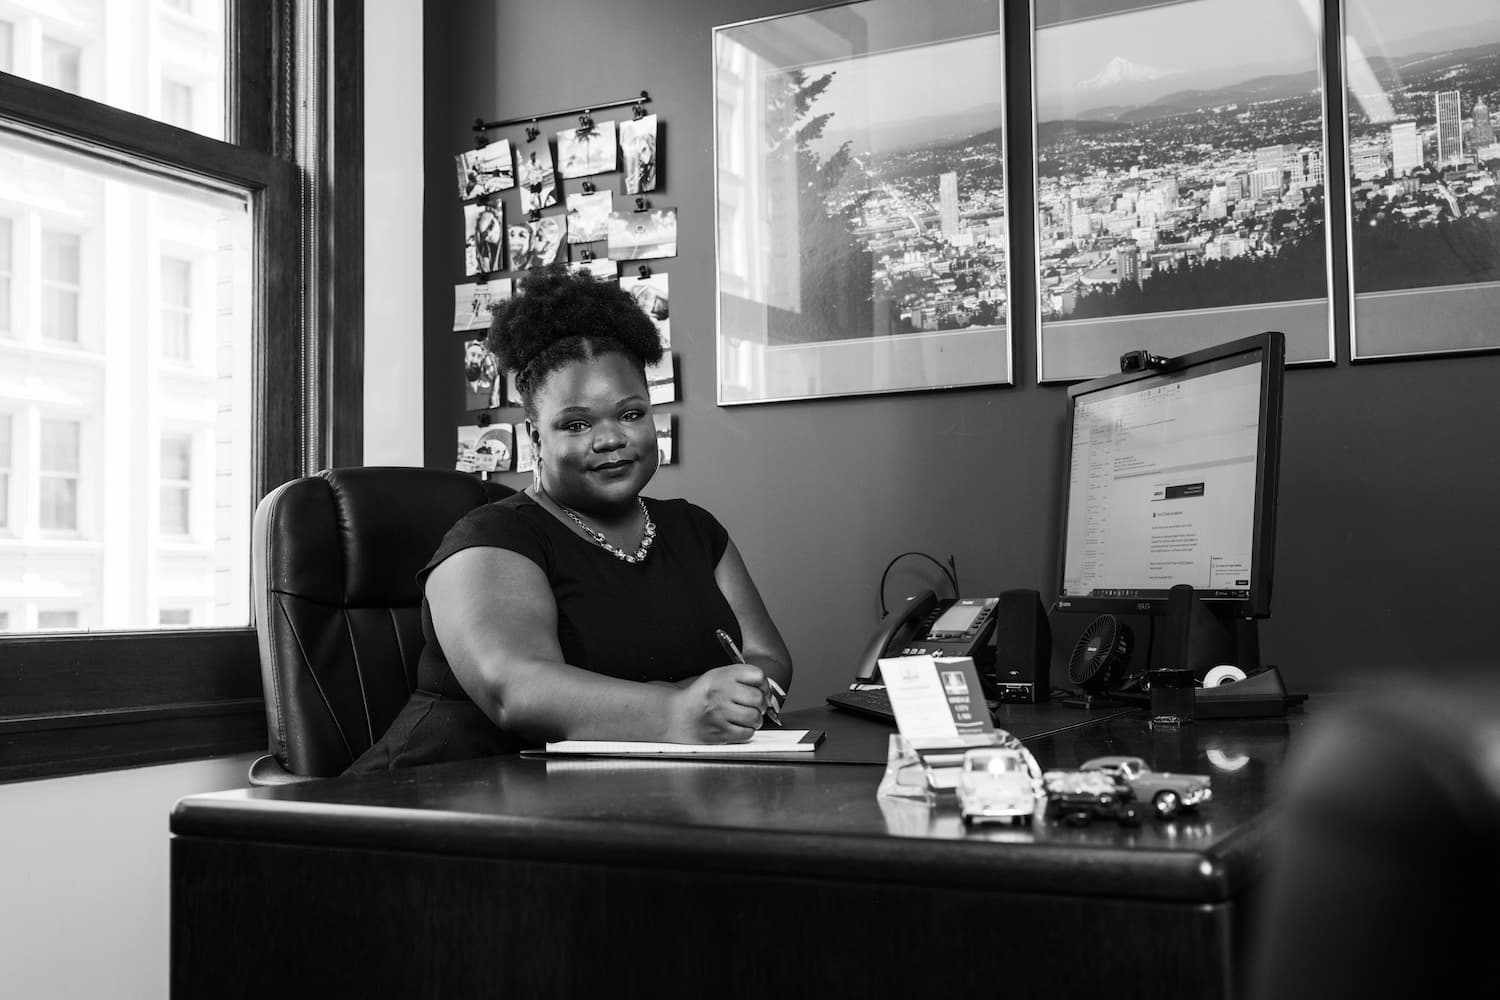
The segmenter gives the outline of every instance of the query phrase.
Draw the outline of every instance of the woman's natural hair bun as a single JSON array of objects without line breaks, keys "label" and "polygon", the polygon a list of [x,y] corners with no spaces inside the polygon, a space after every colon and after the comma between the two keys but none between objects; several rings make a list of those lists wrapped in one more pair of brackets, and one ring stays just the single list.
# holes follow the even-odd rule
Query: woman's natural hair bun
[{"label": "woman's natural hair bun", "polygon": [[487,344],[503,369],[515,374],[518,389],[524,397],[547,376],[567,362],[597,357],[600,353],[623,352],[644,367],[659,362],[664,352],[657,329],[632,296],[615,281],[593,277],[588,271],[571,271],[562,263],[535,270],[519,281],[515,295],[495,309]]}]

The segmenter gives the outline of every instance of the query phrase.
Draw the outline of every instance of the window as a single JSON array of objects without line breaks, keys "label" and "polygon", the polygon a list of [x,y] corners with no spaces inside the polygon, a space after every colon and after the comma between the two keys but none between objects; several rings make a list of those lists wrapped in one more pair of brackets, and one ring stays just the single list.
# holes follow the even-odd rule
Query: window
[{"label": "window", "polygon": [[41,238],[42,337],[48,340],[77,344],[79,340],[79,315],[80,239],[76,234],[54,231],[43,231]]},{"label": "window", "polygon": [[8,611],[0,610],[0,632],[5,632],[10,630],[10,614]]},{"label": "window", "polygon": [[161,121],[191,130],[193,119],[193,88],[186,84],[171,80],[163,79],[161,87]]},{"label": "window", "polygon": [[192,361],[191,342],[192,298],[192,265],[190,261],[172,257],[164,257],[161,262],[161,353],[163,358],[174,361],[188,362]]},{"label": "window", "polygon": [[40,82],[70,93],[79,94],[81,90],[82,51],[79,46],[50,37],[43,38]]},{"label": "window", "polygon": [[[249,530],[256,501],[275,486],[314,468],[360,462],[359,316],[327,304],[360,300],[358,260],[320,269],[315,261],[331,245],[358,245],[362,188],[360,60],[361,6],[310,0],[193,0],[189,17],[160,0],[13,4],[0,1],[0,14],[14,20],[14,76],[0,71],[0,155],[11,254],[0,260],[0,280],[9,280],[11,330],[0,339],[0,411],[8,420],[6,531],[0,532],[0,601],[7,630],[0,642],[0,781],[263,749],[264,717],[255,634],[249,615]],[[191,115],[201,131],[167,127],[155,116],[183,105],[163,92],[168,79],[191,86]],[[324,197],[325,177],[339,176],[341,199]]]},{"label": "window", "polygon": [[38,485],[40,528],[44,531],[76,531],[78,527],[78,498],[80,463],[80,428],[76,421],[45,419],[41,423],[41,440]]},{"label": "window", "polygon": [[[191,532],[191,479],[192,437],[185,434],[165,434],[161,442],[160,531],[165,535],[188,536]],[[209,578],[210,590],[213,581]]]},{"label": "window", "polygon": [[13,417],[8,413],[0,413],[0,532],[10,527],[10,506],[9,502],[12,456],[12,433]]},{"label": "window", "polygon": [[[239,86],[254,73],[268,74],[272,69],[269,26],[278,9],[306,6],[310,0],[198,0],[192,3],[163,0],[0,0],[0,69],[109,106],[193,130],[215,139],[225,139],[227,84]],[[226,80],[226,36],[241,44],[242,78]],[[271,114],[270,105],[244,111]],[[236,38],[225,26],[245,28]]]},{"label": "window", "polygon": [[11,219],[0,217],[0,337],[11,337],[13,328],[12,309],[13,258],[13,223]]},{"label": "window", "polygon": [[70,609],[62,610],[43,610],[38,613],[38,630],[43,631],[50,631],[76,629],[79,623],[79,611]]}]

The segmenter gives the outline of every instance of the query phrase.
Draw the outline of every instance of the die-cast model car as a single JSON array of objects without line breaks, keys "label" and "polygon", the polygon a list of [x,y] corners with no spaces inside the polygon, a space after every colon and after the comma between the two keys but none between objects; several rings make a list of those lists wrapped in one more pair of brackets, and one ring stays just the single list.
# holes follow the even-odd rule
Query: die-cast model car
[{"label": "die-cast model car", "polygon": [[1134,756],[1104,756],[1091,759],[1079,766],[1081,771],[1110,774],[1126,782],[1140,802],[1149,803],[1158,818],[1169,819],[1186,810],[1192,810],[1212,797],[1210,776],[1200,774],[1184,774],[1152,770],[1141,757]]},{"label": "die-cast model car", "polygon": [[1031,820],[1041,793],[1040,782],[1034,762],[1024,749],[1004,747],[983,747],[968,750],[965,754],[956,788],[963,820],[967,823],[1004,822],[1023,824]]},{"label": "die-cast model car", "polygon": [[1085,825],[1096,819],[1113,819],[1125,825],[1138,825],[1144,820],[1145,808],[1136,801],[1128,783],[1105,771],[1055,770],[1046,772],[1043,781],[1047,798],[1045,812],[1047,816],[1074,825]]}]

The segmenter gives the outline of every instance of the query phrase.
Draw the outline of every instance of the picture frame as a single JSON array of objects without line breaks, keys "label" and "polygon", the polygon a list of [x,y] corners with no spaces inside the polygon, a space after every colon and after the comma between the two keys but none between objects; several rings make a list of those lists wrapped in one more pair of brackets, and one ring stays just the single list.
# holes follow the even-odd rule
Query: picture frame
[{"label": "picture frame", "polygon": [[1325,165],[1329,163],[1323,6],[1301,0],[1264,0],[1250,19],[1239,0],[1031,0],[1035,162],[1037,382],[1075,382],[1119,371],[1119,356],[1135,349],[1169,357],[1273,329],[1286,335],[1288,365],[1335,361],[1332,232]]},{"label": "picture frame", "polygon": [[1415,6],[1386,0],[1363,0],[1343,6],[1343,69],[1350,310],[1350,361],[1500,351],[1500,194],[1493,180],[1500,171],[1500,55],[1500,20],[1487,0],[1431,0]]},{"label": "picture frame", "polygon": [[1010,212],[1006,163],[1004,40],[1000,3],[953,0],[916,4],[895,0],[861,0],[714,28],[714,60],[717,401],[720,406],[843,396],[1012,384]]}]

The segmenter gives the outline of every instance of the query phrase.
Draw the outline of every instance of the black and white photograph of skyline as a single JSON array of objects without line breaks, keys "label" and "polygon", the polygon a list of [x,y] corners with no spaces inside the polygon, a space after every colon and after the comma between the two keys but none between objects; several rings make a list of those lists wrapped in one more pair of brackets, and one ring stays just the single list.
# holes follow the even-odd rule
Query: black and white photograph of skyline
[{"label": "black and white photograph of skyline", "polygon": [[806,108],[772,158],[783,157],[796,184],[801,305],[772,330],[770,343],[826,341],[1005,325],[1008,305],[1008,244],[1002,120],[1002,43],[999,33],[988,33],[785,70],[766,90],[772,102],[790,101]]},{"label": "black and white photograph of skyline", "polygon": [[1035,33],[1039,298],[1042,323],[1328,299],[1327,222],[1320,6],[1295,0],[1260,0],[1251,12],[1236,0],[1196,0],[1041,27]]},{"label": "black and white photograph of skyline", "polygon": [[1500,143],[1496,119],[1500,112],[1500,11],[1492,0],[1430,0],[1421,4],[1391,0],[1363,0],[1348,9],[1346,45],[1351,264],[1355,293],[1370,293],[1500,281]]}]

